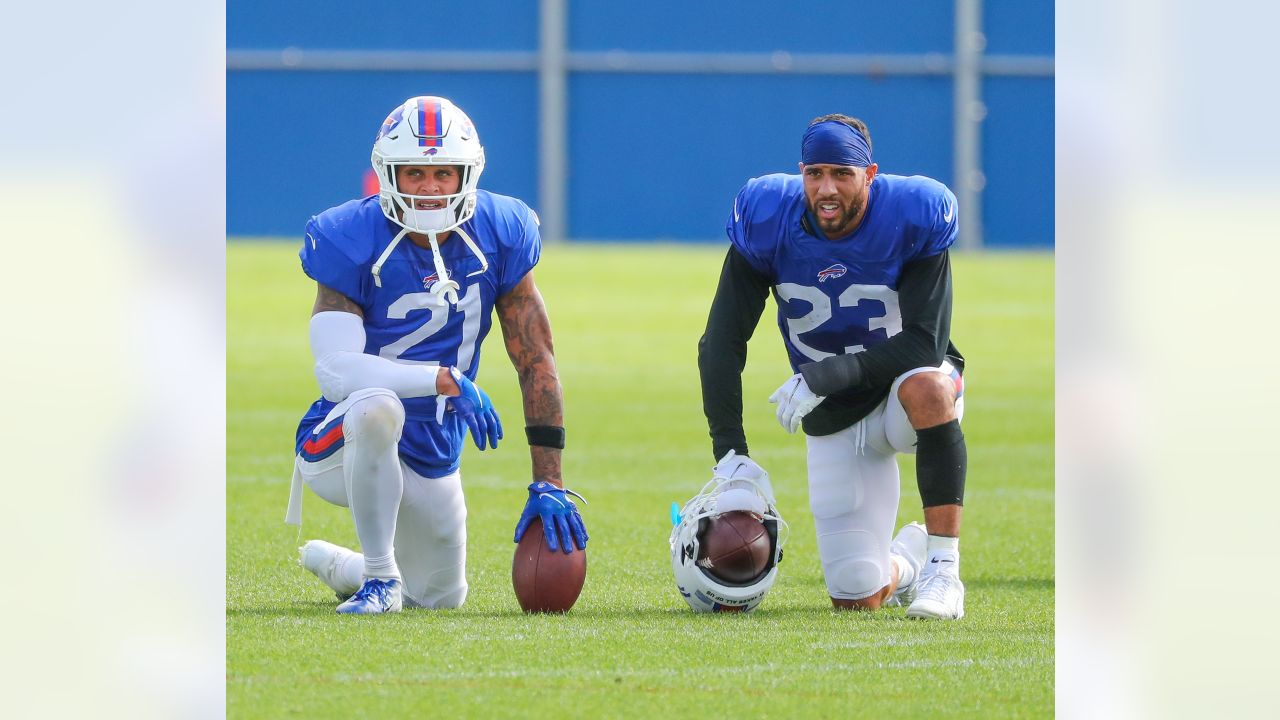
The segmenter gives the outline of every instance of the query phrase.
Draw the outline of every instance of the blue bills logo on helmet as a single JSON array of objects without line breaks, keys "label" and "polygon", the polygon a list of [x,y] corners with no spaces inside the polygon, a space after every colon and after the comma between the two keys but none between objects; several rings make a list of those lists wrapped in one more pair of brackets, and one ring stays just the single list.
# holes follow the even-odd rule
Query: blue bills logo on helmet
[{"label": "blue bills logo on helmet", "polygon": [[398,108],[387,116],[380,128],[376,140],[386,136],[399,125],[402,119],[402,108]]},{"label": "blue bills logo on helmet", "polygon": [[820,283],[830,279],[835,279],[844,276],[847,272],[847,268],[842,264],[837,263],[826,268],[818,272],[817,276]]}]

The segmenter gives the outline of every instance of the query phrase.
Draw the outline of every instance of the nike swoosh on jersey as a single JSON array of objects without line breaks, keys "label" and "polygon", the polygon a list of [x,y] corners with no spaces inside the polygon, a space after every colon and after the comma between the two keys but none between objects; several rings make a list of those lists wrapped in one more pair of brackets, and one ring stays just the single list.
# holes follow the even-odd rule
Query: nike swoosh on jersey
[{"label": "nike swoosh on jersey", "polygon": [[311,242],[314,251],[317,246],[315,238],[308,232],[306,236]]},{"label": "nike swoosh on jersey", "polygon": [[734,222],[740,222],[740,216],[738,208],[736,198],[733,206]]},{"label": "nike swoosh on jersey", "polygon": [[951,222],[954,216],[954,204],[947,205],[947,210],[943,217],[944,222]]}]

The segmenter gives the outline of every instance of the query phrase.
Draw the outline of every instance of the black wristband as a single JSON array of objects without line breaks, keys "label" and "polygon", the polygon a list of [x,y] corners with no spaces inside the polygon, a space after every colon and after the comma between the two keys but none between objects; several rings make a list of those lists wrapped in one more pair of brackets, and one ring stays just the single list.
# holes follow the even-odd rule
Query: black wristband
[{"label": "black wristband", "polygon": [[537,446],[561,449],[565,448],[565,429],[560,426],[553,426],[539,425],[537,426],[529,426],[525,428],[528,441],[531,446]]}]

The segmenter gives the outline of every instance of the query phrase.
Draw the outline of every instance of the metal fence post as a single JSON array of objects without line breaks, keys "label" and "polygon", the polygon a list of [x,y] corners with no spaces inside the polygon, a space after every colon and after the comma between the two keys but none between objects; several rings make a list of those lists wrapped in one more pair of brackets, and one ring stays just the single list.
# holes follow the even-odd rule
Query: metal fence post
[{"label": "metal fence post", "polygon": [[986,107],[981,98],[982,58],[986,43],[985,36],[982,32],[982,0],[956,0],[953,128],[954,136],[954,177],[953,184],[959,207],[959,224],[958,247],[967,250],[981,249],[983,245],[982,194],[985,182],[981,161],[981,127],[986,115]]},{"label": "metal fence post", "polygon": [[567,0],[541,0],[538,59],[539,106],[538,189],[539,197],[537,210],[541,219],[541,236],[552,243],[564,240],[567,236],[566,170],[568,163],[566,144],[567,124],[566,37],[567,14],[566,7]]}]

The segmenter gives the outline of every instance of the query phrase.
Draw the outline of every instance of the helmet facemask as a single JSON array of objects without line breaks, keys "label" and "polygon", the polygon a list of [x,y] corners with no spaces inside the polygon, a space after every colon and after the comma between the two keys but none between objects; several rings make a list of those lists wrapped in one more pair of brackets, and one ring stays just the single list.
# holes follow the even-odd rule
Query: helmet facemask
[{"label": "helmet facemask", "polygon": [[[406,230],[424,235],[435,234],[442,235],[459,227],[473,216],[476,208],[476,186],[483,167],[483,149],[478,163],[442,162],[415,159],[409,160],[388,160],[381,158],[375,153],[372,162],[379,179],[379,199],[384,215],[393,222]],[[406,166],[436,166],[441,165],[461,167],[461,181],[458,193],[434,196],[417,195],[401,192],[398,186],[397,169]],[[420,210],[415,207],[418,201],[435,201],[444,203],[444,207],[428,210]]]}]

